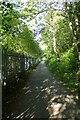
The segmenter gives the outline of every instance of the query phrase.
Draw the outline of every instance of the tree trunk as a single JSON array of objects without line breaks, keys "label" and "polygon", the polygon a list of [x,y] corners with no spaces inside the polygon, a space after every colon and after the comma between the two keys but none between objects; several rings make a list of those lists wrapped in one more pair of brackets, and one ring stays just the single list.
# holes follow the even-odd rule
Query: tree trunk
[{"label": "tree trunk", "polygon": [[59,55],[57,51],[57,48],[55,35],[56,30],[55,32],[55,26],[53,22],[52,10],[51,10],[50,23],[50,30],[52,35],[51,36],[53,48],[54,54],[56,55],[58,62],[59,60]]}]

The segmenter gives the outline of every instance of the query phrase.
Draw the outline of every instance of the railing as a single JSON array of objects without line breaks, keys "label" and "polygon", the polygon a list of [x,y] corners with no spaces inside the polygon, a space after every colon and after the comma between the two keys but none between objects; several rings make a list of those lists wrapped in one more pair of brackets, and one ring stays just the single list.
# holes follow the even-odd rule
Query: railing
[{"label": "railing", "polygon": [[6,52],[8,51],[5,49],[3,49],[2,54],[2,70],[3,82],[3,86],[5,86],[12,81],[16,82],[22,73],[24,76],[25,71],[31,70],[29,69],[34,66],[39,62],[38,59],[35,58],[30,56],[26,56],[22,54],[10,52]]}]

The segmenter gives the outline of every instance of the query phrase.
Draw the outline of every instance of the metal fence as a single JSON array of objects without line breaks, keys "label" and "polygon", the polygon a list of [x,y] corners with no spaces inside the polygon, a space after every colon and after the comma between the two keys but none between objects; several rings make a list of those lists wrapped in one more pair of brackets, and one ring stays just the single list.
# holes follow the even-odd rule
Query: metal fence
[{"label": "metal fence", "polygon": [[6,52],[8,51],[5,49],[3,49],[2,52],[2,70],[3,82],[3,86],[6,86],[7,81],[11,80],[10,81],[13,79],[17,79],[21,73],[24,73],[24,71],[27,71],[38,62],[38,59],[34,58],[30,56],[26,56],[22,54],[10,52]]}]

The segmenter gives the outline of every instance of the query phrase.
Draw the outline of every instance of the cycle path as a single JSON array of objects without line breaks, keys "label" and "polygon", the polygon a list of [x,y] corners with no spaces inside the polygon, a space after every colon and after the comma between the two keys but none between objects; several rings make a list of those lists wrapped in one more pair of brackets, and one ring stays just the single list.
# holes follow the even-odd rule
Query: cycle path
[{"label": "cycle path", "polygon": [[75,95],[68,90],[67,86],[60,81],[56,79],[55,78],[51,72],[50,74],[50,72],[46,66],[44,62],[42,62],[35,68],[30,75],[30,77],[26,81],[25,85],[16,96],[13,97],[12,101],[8,101],[5,105],[3,116],[4,118],[17,119],[21,120],[35,118],[47,118],[45,119],[54,118],[66,118],[72,120],[76,118],[78,114],[79,110],[77,107],[76,101],[74,100],[75,96]]}]

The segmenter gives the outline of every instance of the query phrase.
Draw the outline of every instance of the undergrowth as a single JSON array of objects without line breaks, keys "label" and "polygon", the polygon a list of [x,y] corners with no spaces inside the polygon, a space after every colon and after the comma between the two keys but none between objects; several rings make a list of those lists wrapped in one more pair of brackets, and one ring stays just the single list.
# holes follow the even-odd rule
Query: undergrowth
[{"label": "undergrowth", "polygon": [[76,50],[75,52],[74,48],[69,49],[66,53],[65,51],[65,53],[60,55],[60,60],[58,61],[55,55],[50,55],[52,56],[48,57],[47,56],[46,63],[51,71],[53,74],[54,72],[54,75],[64,82],[69,86],[70,90],[74,92],[75,91],[77,91],[78,84],[77,77],[78,64]]}]

